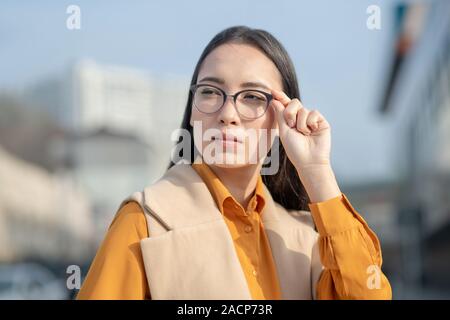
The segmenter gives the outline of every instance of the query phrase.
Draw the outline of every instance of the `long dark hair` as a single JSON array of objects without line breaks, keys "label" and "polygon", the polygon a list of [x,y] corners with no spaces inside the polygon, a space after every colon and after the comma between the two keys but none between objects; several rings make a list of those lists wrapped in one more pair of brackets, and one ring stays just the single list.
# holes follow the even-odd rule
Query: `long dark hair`
[{"label": "long dark hair", "polygon": [[[294,66],[288,54],[280,42],[272,35],[266,31],[258,29],[254,29],[244,26],[235,26],[226,29],[218,33],[208,44],[202,53],[198,61],[191,80],[191,85],[196,84],[201,65],[210,52],[220,45],[227,43],[238,43],[251,45],[255,46],[259,49],[269,58],[273,61],[281,74],[283,90],[290,98],[300,98],[298,83]],[[309,210],[308,207],[309,198],[299,178],[296,170],[294,166],[287,156],[283,146],[279,142],[279,161],[280,167],[276,174],[272,175],[262,175],[263,180],[270,192],[274,200],[287,209],[304,210]],[[193,128],[190,124],[192,100],[192,92],[189,92],[188,100],[181,125],[181,129],[189,131],[191,137],[193,137]],[[193,163],[198,152],[195,147],[193,139],[191,139],[190,146],[190,159],[186,159],[189,163]],[[168,168],[171,168],[174,164],[171,160]],[[180,156],[184,159],[182,150]],[[273,150],[269,150],[269,157],[272,151]]]}]

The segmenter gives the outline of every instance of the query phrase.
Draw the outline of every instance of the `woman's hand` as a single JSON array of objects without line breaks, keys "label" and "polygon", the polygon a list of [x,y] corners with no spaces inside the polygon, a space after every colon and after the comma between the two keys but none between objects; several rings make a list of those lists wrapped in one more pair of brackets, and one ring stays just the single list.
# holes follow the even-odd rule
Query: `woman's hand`
[{"label": "woman's hand", "polygon": [[310,110],[304,107],[299,99],[290,99],[283,91],[272,90],[273,99],[271,104],[275,112],[278,124],[280,139],[286,151],[287,155],[298,171],[302,170],[308,167],[319,165],[330,164],[331,139],[330,126],[326,119],[316,110]]},{"label": "woman's hand", "polygon": [[330,163],[331,141],[331,133],[330,126],[326,119],[316,110],[309,110],[304,107],[298,99],[290,99],[283,91],[272,90],[272,94],[274,98],[271,102],[272,108],[274,109],[279,131],[280,139],[288,157],[295,167],[302,182],[307,192],[311,202],[320,202],[342,195],[338,186]]}]

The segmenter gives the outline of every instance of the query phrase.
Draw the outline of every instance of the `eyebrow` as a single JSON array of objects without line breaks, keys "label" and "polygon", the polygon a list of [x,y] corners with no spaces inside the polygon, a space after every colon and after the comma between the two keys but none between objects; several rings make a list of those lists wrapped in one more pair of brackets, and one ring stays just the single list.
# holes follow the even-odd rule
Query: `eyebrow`
[{"label": "eyebrow", "polygon": [[[257,87],[265,89],[270,91],[271,90],[268,86],[261,82],[256,81],[253,81],[249,82],[245,82],[240,85],[240,87],[245,88]],[[198,82],[203,82],[207,81],[214,82],[218,84],[224,85],[225,83],[225,81],[223,79],[215,77],[208,76],[203,78]]]}]

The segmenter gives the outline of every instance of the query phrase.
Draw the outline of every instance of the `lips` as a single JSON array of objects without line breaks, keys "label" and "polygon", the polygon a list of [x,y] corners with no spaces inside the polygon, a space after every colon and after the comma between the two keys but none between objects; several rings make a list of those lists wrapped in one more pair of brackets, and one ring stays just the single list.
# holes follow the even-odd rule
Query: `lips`
[{"label": "lips", "polygon": [[236,135],[230,134],[231,133],[226,133],[222,132],[221,136],[220,134],[212,137],[212,140],[218,140],[234,142],[242,143],[242,138]]}]

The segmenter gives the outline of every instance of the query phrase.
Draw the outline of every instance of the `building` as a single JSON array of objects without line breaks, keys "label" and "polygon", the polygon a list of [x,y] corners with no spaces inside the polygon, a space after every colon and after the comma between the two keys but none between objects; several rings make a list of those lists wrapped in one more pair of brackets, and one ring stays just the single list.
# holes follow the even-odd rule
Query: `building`
[{"label": "building", "polygon": [[117,133],[105,128],[92,132],[88,132],[56,137],[52,139],[50,148],[53,157],[51,161],[58,164],[59,170],[68,172],[74,183],[83,187],[92,205],[93,214],[92,221],[94,228],[94,237],[96,244],[100,243],[113,219],[121,200],[133,192],[141,190],[147,185],[159,178],[159,172],[163,172],[161,166],[159,158],[154,156],[156,152],[152,146],[130,134]]},{"label": "building", "polygon": [[57,120],[60,125],[69,131],[77,133],[94,131],[104,128],[127,135],[132,134],[145,141],[159,140],[151,135],[159,137],[167,131],[173,128],[181,122],[181,115],[185,105],[189,88],[189,79],[181,76],[171,75],[152,75],[140,69],[119,66],[101,65],[91,60],[80,60],[73,64],[62,74],[44,79],[25,89],[24,96],[34,108],[44,109]]},{"label": "building", "polygon": [[450,287],[450,214],[450,28],[450,2],[443,0],[422,3],[404,4],[396,7],[396,27],[392,50],[392,62],[386,70],[386,86],[383,91],[379,111],[386,121],[390,122],[398,137],[395,149],[396,165],[400,177],[401,191],[395,201],[399,231],[399,252],[401,259],[401,269],[397,270],[401,277],[401,285],[405,297],[412,292],[418,292],[418,297],[424,297],[427,289],[436,290],[436,298],[445,292],[449,297]]},{"label": "building", "polygon": [[181,123],[189,88],[189,79],[174,75],[152,75],[141,70],[125,67],[101,65],[91,60],[82,60],[74,64],[63,74],[42,80],[24,91],[24,97],[34,109],[46,110],[67,133],[49,138],[49,161],[60,170],[69,172],[73,180],[85,189],[93,208],[94,215],[95,241],[99,244],[112,220],[121,200],[133,192],[142,189],[156,180],[163,174],[169,163],[173,142],[170,135]]},{"label": "building", "polygon": [[30,259],[64,262],[89,258],[95,244],[93,240],[94,232],[91,206],[85,192],[73,182],[69,175],[62,172],[54,174],[40,167],[22,160],[16,157],[0,147],[0,179],[2,186],[0,190],[0,262],[13,262]]}]

